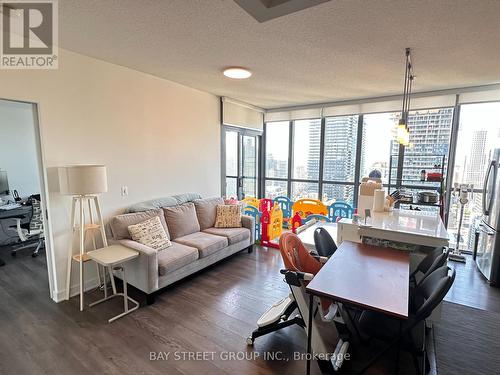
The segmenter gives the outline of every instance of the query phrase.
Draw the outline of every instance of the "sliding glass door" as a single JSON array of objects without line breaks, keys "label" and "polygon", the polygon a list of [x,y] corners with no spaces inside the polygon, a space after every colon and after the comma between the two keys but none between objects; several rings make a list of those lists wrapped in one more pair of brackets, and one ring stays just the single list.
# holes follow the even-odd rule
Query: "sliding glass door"
[{"label": "sliding glass door", "polygon": [[241,200],[247,196],[258,197],[258,161],[260,136],[258,132],[230,127],[224,127],[223,134],[223,189],[223,195],[227,197],[233,197]]}]

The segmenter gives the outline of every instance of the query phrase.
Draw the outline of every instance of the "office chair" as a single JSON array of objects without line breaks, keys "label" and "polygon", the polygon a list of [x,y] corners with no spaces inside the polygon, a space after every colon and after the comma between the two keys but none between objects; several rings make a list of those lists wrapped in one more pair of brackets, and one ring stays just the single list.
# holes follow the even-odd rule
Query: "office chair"
[{"label": "office chair", "polygon": [[388,351],[397,345],[397,353],[396,366],[398,365],[399,359],[399,352],[402,345],[412,355],[415,368],[419,375],[421,372],[418,357],[424,356],[425,361],[426,373],[429,369],[429,363],[426,354],[424,342],[419,348],[415,342],[411,331],[418,325],[424,325],[426,319],[430,316],[432,312],[442,301],[450,289],[455,279],[455,270],[450,269],[447,265],[437,269],[425,278],[416,289],[411,298],[409,316],[407,320],[400,319],[374,311],[366,310],[360,316],[358,322],[358,328],[360,333],[369,338],[375,338],[381,341],[389,343],[388,345],[374,356],[364,367],[359,373],[365,372],[368,368],[376,362]]},{"label": "office chair", "polygon": [[329,258],[337,249],[335,242],[331,236],[325,228],[320,227],[315,229],[314,234],[314,241],[317,252],[319,256],[327,257]]},{"label": "office chair", "polygon": [[[419,264],[415,270],[410,276],[410,287],[415,287],[422,283],[425,279],[428,276],[437,269],[445,265],[447,261],[449,254],[449,248],[437,247],[426,256]],[[416,275],[420,273],[423,274],[421,278],[417,280]]]},{"label": "office chair", "polygon": [[29,223],[21,224],[23,218],[19,217],[15,217],[16,225],[12,227],[15,228],[21,245],[14,247],[11,251],[11,256],[16,256],[18,251],[28,248],[35,247],[34,251],[32,253],[32,257],[38,256],[39,251],[44,245],[44,240],[43,217],[40,201],[32,196],[30,198],[32,210]]}]

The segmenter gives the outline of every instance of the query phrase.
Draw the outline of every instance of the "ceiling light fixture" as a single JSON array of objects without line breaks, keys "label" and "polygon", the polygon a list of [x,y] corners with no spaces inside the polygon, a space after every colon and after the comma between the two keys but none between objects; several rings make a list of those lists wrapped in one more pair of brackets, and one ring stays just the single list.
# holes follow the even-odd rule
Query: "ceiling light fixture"
[{"label": "ceiling light fixture", "polygon": [[412,62],[411,61],[410,48],[406,48],[405,53],[406,58],[405,65],[405,77],[401,118],[398,125],[397,132],[397,140],[400,144],[404,146],[408,146],[410,142],[409,141],[410,136],[409,131],[408,122],[410,103],[410,99],[412,88],[413,79],[414,79]]},{"label": "ceiling light fixture", "polygon": [[250,71],[244,68],[238,67],[229,67],[231,68],[226,68],[223,72],[224,75],[229,78],[236,79],[245,79],[249,78],[252,74]]}]

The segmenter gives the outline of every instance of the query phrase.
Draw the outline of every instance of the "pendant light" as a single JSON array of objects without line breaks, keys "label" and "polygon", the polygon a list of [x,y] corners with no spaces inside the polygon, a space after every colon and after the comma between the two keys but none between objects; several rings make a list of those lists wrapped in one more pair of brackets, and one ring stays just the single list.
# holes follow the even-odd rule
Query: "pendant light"
[{"label": "pendant light", "polygon": [[412,88],[412,84],[414,77],[413,73],[413,69],[411,61],[410,48],[406,48],[405,53],[405,70],[404,87],[402,105],[402,111],[397,130],[397,140],[401,145],[408,146],[409,144],[409,136],[410,138],[408,123],[409,112],[410,104],[410,100]]}]

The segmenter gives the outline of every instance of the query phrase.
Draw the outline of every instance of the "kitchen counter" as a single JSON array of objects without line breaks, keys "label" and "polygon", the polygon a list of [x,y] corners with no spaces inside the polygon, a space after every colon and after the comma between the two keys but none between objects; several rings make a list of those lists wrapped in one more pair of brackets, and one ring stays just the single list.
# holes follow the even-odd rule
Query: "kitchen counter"
[{"label": "kitchen counter", "polygon": [[394,209],[392,212],[372,212],[372,218],[367,219],[370,226],[359,225],[359,235],[365,237],[370,237],[417,245],[433,247],[442,246],[448,246],[449,242],[449,235],[439,215],[432,212]]}]

